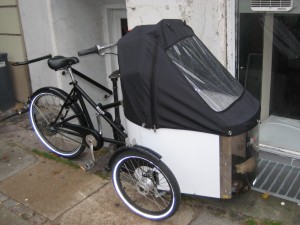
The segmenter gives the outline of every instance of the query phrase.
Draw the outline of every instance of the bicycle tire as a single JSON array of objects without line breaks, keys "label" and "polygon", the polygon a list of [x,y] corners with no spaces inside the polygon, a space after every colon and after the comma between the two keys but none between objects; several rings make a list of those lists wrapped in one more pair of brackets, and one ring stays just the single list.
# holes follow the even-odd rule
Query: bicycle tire
[{"label": "bicycle tire", "polygon": [[[55,124],[51,124],[55,119],[60,111],[64,102],[67,98],[67,93],[60,89],[51,87],[47,87],[39,90],[34,93],[30,106],[30,117],[31,123],[35,132],[40,140],[46,145],[49,150],[55,153],[60,156],[68,158],[74,158],[80,155],[84,150],[86,146],[84,144],[84,137],[79,133],[72,130],[67,129],[62,126],[55,126]],[[86,125],[86,121],[81,114],[81,109],[77,103],[73,103],[68,106],[64,108],[61,114],[59,121],[73,117],[68,123],[84,126]]]},{"label": "bicycle tire", "polygon": [[115,160],[113,166],[112,179],[116,192],[127,207],[140,216],[150,220],[163,220],[172,216],[177,210],[179,206],[181,197],[178,183],[175,177],[168,167],[160,160],[148,155],[132,151],[127,151],[120,154]]}]

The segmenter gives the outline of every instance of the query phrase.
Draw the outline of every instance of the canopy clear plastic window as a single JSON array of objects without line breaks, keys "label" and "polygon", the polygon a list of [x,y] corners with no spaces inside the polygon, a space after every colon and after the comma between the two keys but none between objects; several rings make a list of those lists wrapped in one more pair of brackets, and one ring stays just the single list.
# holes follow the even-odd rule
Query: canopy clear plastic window
[{"label": "canopy clear plastic window", "polygon": [[201,96],[212,109],[218,112],[225,110],[243,94],[243,88],[240,84],[223,66],[205,46],[195,35],[184,39],[178,42],[167,50],[166,53],[175,65],[179,68],[183,75],[192,86],[197,93]]}]

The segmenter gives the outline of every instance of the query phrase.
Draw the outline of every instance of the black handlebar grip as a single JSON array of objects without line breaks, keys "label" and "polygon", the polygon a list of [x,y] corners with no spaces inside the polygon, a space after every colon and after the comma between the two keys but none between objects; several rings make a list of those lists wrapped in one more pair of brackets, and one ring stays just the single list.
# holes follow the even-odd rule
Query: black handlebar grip
[{"label": "black handlebar grip", "polygon": [[84,56],[85,55],[98,53],[98,49],[97,46],[95,46],[93,47],[88,49],[82,50],[78,52],[78,56]]}]

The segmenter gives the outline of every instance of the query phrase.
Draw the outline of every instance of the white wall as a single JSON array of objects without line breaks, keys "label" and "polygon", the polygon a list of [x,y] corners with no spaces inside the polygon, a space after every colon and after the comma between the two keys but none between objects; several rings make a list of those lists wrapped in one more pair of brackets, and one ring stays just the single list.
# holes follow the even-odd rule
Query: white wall
[{"label": "white wall", "polygon": [[[77,56],[78,49],[79,50],[91,47],[103,40],[103,31],[101,21],[101,15],[100,0],[83,1],[79,0],[46,0],[46,1],[32,0],[28,1],[19,1],[21,18],[24,32],[27,55],[29,59],[48,54],[70,56]],[[32,64],[30,66],[31,77],[33,90],[37,89],[44,86],[58,86],[67,89],[67,82],[58,72],[55,77],[55,72],[49,69],[44,60],[43,62]],[[75,67],[89,74],[98,81],[107,83],[104,77],[105,66],[104,59],[94,55],[80,58],[81,63]]]},{"label": "white wall", "polygon": [[[123,5],[125,9],[125,0],[90,0],[86,1],[78,0],[31,0],[23,1],[19,0],[19,5],[22,24],[23,27],[28,59],[30,59],[51,53],[52,55],[77,56],[78,51],[84,49],[89,48],[99,43],[104,43],[109,41],[104,30],[106,26],[105,12],[106,8]],[[70,80],[68,76],[63,77],[60,72],[55,72],[48,68],[46,61],[30,64],[30,71],[32,87],[33,91],[45,86],[53,86],[61,88],[67,91],[71,89],[69,85]],[[106,86],[108,85],[107,76],[106,59],[97,55],[91,55],[78,58],[81,62],[73,67],[77,69],[90,77]],[[108,103],[112,101],[112,97],[108,99],[104,99],[104,92],[96,88],[92,85],[78,78],[81,86],[94,101],[99,102]],[[92,118],[95,115],[93,111]]]},{"label": "white wall", "polygon": [[[104,37],[103,32],[103,24],[101,16],[101,5],[99,0],[91,0],[87,1],[77,0],[52,0],[51,3],[52,15],[55,38],[55,43],[58,55],[71,56],[77,56],[77,52],[80,50],[92,47],[99,43],[103,43]],[[86,74],[91,78],[106,85],[107,85],[105,61],[105,58],[94,54],[92,55],[84,56],[79,58],[80,63],[73,67]],[[80,80],[83,89],[88,91],[92,98],[96,98],[97,101],[102,100],[103,92],[99,93],[97,89],[84,81]],[[62,86],[64,90],[70,89],[69,84],[70,80],[68,76],[62,78]]]},{"label": "white wall", "polygon": [[[77,0],[52,0],[51,3],[53,24],[55,37],[55,42],[58,55],[77,56],[78,50],[89,48],[97,44],[111,43],[107,34],[107,30],[111,28],[107,26],[106,10],[109,8],[121,7],[123,2],[123,7],[125,8],[124,0],[116,0],[112,1],[104,0],[91,0],[87,1]],[[106,63],[108,59],[108,56],[99,56],[95,54],[79,57],[80,63],[73,67],[96,81],[107,87],[111,87],[107,72],[113,72],[108,68],[106,68]],[[104,96],[106,93],[87,82],[77,77],[80,85],[96,103],[100,102],[104,105],[113,101],[112,97],[105,99]],[[70,89],[69,81],[70,83],[69,77],[62,77],[62,87],[65,91]],[[102,123],[105,136],[111,136],[110,129],[107,123],[103,122]],[[96,129],[95,111],[89,106],[88,108],[93,121]]]},{"label": "white wall", "polygon": [[[196,34],[204,43],[223,65],[227,66],[228,61],[228,57],[231,57],[230,62],[234,61],[234,49],[232,45],[227,50],[227,38],[228,34],[227,32],[228,24],[231,28],[233,33],[228,35],[235,36],[234,35],[235,30],[233,29],[234,23],[234,19],[230,17],[232,24],[229,24],[227,18],[229,13],[234,14],[234,10],[227,10],[227,6],[230,9],[234,9],[234,0],[213,0],[215,1],[207,0],[163,0],[165,1],[157,0],[127,0],[126,3],[130,30],[136,25],[145,24],[154,24],[165,18],[176,18],[184,20],[193,28]],[[235,71],[233,67],[231,72]],[[234,37],[232,41],[234,44]]]},{"label": "white wall", "polygon": [[[54,54],[53,38],[51,34],[51,30],[53,30],[51,26],[51,9],[49,9],[49,0],[44,1],[34,0],[29,0],[25,1],[19,1],[19,6],[20,14],[23,30],[25,43],[27,54],[27,58],[30,59],[46,55],[50,53]],[[35,63],[30,65],[30,73],[32,89],[34,91],[39,88],[45,86],[57,86],[58,82],[58,78],[55,73],[48,68],[45,60],[41,62]]]}]

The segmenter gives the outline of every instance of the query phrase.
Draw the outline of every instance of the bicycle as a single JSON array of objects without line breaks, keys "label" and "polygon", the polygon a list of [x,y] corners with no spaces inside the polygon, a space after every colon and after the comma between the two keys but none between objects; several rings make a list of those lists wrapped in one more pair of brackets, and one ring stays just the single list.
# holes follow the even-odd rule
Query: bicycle
[{"label": "bicycle", "polygon": [[[49,67],[55,71],[62,70],[64,75],[68,74],[71,79],[72,90],[68,93],[56,87],[43,87],[34,92],[27,103],[31,122],[34,130],[40,140],[47,146],[49,150],[60,156],[68,158],[73,158],[77,157],[88,147],[92,159],[84,165],[86,169],[90,169],[94,165],[95,159],[93,152],[101,148],[105,142],[111,143],[115,144],[118,148],[111,157],[106,167],[107,171],[112,171],[112,180],[118,194],[125,204],[133,211],[139,215],[148,219],[157,220],[165,219],[173,215],[179,207],[180,197],[180,193],[178,184],[174,176],[168,167],[159,159],[162,157],[155,152],[142,146],[126,146],[125,140],[127,135],[121,123],[120,112],[119,106],[121,105],[118,95],[118,80],[121,74],[118,70],[113,72],[109,77],[112,82],[113,91],[110,90],[71,67],[79,62],[78,58],[74,57],[53,56],[49,55],[20,63],[15,63],[15,65],[23,65],[47,59]],[[90,83],[103,90],[109,95],[113,95],[114,102],[104,105],[100,103],[95,103],[79,85],[73,74],[75,74],[86,80]],[[93,54],[106,55],[105,50],[115,46],[115,44],[102,46],[98,45],[92,48],[77,52],[79,56]],[[112,129],[114,139],[103,137],[102,132],[100,117],[104,118],[110,125]],[[95,129],[88,111],[84,99],[96,112],[98,129]],[[114,108],[114,118],[106,109]],[[131,195],[135,191],[140,195]]]},{"label": "bicycle", "polygon": [[[73,74],[81,74],[71,66],[79,62],[78,58],[72,57],[55,56],[48,59],[48,64],[51,69],[56,70],[63,70],[63,75],[69,75],[71,79],[72,90],[68,94],[63,90],[53,87],[45,87],[38,90],[31,96],[29,110],[31,122],[34,130],[42,142],[53,152],[61,156],[68,158],[73,158],[78,156],[84,151],[85,147],[89,147],[92,158],[91,165],[85,165],[90,168],[95,160],[93,151],[101,148],[104,142],[112,143],[121,146],[125,145],[126,134],[121,124],[119,108],[121,103],[118,99],[118,93],[115,91],[111,91],[102,86],[97,86],[109,94],[113,94],[114,102],[106,105],[99,104],[95,103],[79,85]],[[100,116],[106,120],[113,129],[114,139],[103,137],[101,127]],[[98,130],[95,129],[90,116],[87,110],[86,104],[84,100],[96,111]],[[112,81],[114,90],[118,90],[117,83],[119,76],[119,72],[115,71],[109,77]],[[115,120],[112,116],[106,109],[115,108]],[[102,47],[102,51],[113,46],[113,45]],[[91,83],[92,80],[87,81]]]},{"label": "bicycle", "polygon": [[[93,158],[93,150],[100,148],[106,140],[119,146],[110,158],[106,168],[112,172],[112,181],[116,191],[123,202],[135,213],[150,220],[163,220],[173,215],[179,207],[181,193],[226,199],[250,189],[256,175],[256,162],[260,103],[237,82],[194,33],[192,29],[183,20],[161,20],[158,24],[137,26],[118,41],[118,60],[121,74],[117,71],[112,74],[110,78],[121,80],[127,131],[121,126],[119,115],[120,102],[116,91],[118,87],[113,85],[114,102],[106,105],[96,104],[79,86],[73,76],[74,70],[72,66],[80,61],[75,57],[54,57],[47,60],[51,69],[68,71],[73,88],[69,94],[57,88],[47,87],[37,90],[30,99],[29,106],[31,121],[38,136],[52,151],[64,157],[72,158],[77,156],[88,146]],[[96,110],[98,120],[102,116],[112,127],[114,139],[103,138],[99,121],[98,130],[94,128],[83,100],[85,100]],[[114,45],[98,46],[78,52],[80,56],[91,54],[106,55],[105,50]],[[115,118],[105,110],[115,107]]]}]

